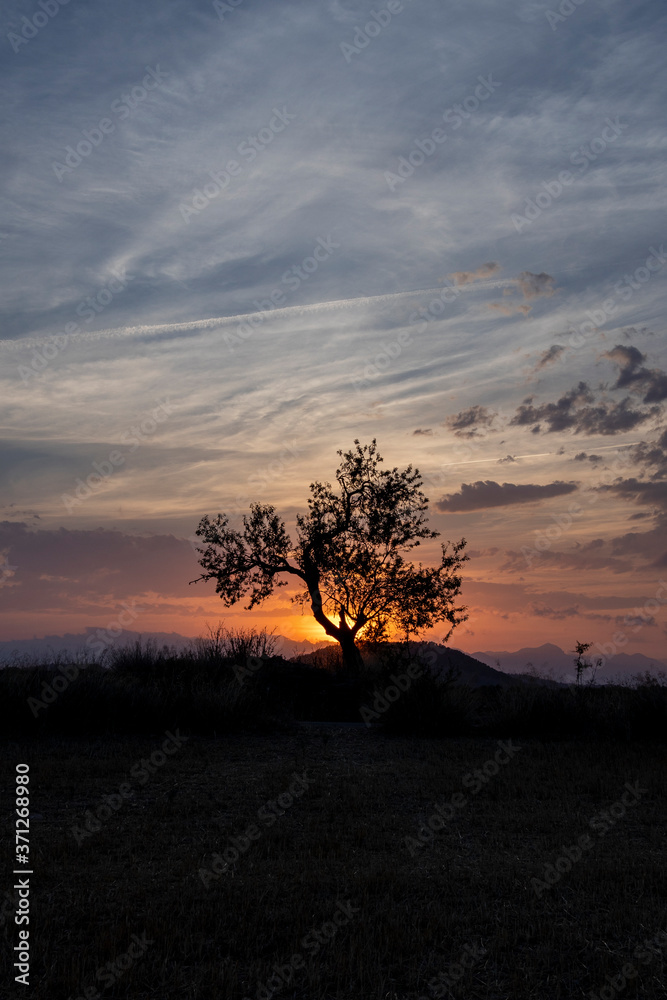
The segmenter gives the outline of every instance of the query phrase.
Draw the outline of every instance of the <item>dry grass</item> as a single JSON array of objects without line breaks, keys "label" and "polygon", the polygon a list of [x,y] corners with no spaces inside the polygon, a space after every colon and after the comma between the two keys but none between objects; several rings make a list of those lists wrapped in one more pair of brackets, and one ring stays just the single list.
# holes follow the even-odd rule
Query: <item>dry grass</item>
[{"label": "dry grass", "polygon": [[[451,988],[454,998],[484,1000],[570,1000],[596,993],[630,961],[640,972],[622,991],[622,998],[665,999],[664,966],[659,952],[644,965],[632,956],[635,948],[667,927],[667,878],[664,865],[665,749],[661,745],[519,741],[522,750],[475,795],[465,789],[462,778],[494,756],[496,739],[432,740],[387,736],[366,729],[227,736],[215,739],[192,736],[144,785],[130,775],[134,764],[160,746],[161,738],[47,739],[2,745],[2,825],[8,835],[13,819],[9,789],[16,762],[28,762],[31,770],[32,846],[31,987],[24,994],[39,1000],[77,998],[96,986],[102,1000],[212,1000],[258,996],[258,985],[300,951],[306,960],[287,986],[259,993],[291,1000],[398,1000],[440,996],[427,983],[456,962],[467,944],[486,952]],[[77,846],[70,827],[126,781],[136,791],[100,829]],[[262,833],[230,870],[205,888],[197,873],[254,821]],[[586,831],[594,844],[577,865],[539,898],[530,882]],[[468,802],[430,843],[410,854],[404,842],[455,792],[464,792]],[[626,782],[638,782],[649,791],[603,837],[589,828],[590,818],[619,799]],[[102,990],[96,970],[128,950],[133,932],[155,941],[115,984]],[[258,820],[257,809],[286,790],[297,771],[316,781],[272,826]],[[309,932],[332,919],[338,900],[350,900],[359,912],[311,957],[300,943]],[[4,961],[16,942],[16,927],[1,917]]]}]

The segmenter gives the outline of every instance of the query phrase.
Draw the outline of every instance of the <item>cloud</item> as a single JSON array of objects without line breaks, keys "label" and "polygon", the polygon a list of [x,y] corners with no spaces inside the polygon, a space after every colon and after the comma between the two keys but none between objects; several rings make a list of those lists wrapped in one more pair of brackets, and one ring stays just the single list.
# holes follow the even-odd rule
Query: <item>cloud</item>
[{"label": "cloud", "polygon": [[432,436],[433,432],[431,428],[427,428],[423,429],[422,428],[418,428],[413,431],[413,436]]},{"label": "cloud", "polygon": [[[576,387],[563,394],[557,401],[534,406],[531,401],[521,404],[509,424],[514,426],[539,425],[542,420],[548,424],[547,433],[571,430],[575,433],[610,435],[627,432],[661,413],[657,405],[649,410],[633,410],[629,396],[617,403],[601,402],[594,406],[595,397],[587,383],[580,381]],[[537,427],[533,426],[533,431],[537,432]]]},{"label": "cloud", "polygon": [[461,484],[460,492],[447,495],[435,504],[439,511],[458,512],[494,508],[523,503],[531,503],[558,496],[569,494],[577,490],[579,484],[558,481],[546,485],[499,483],[488,480],[467,484]]},{"label": "cloud", "polygon": [[622,331],[625,338],[629,340],[635,337],[640,335],[649,336],[656,336],[649,328],[645,327],[638,329],[634,327],[628,327]]},{"label": "cloud", "polygon": [[479,549],[471,549],[467,551],[469,558],[478,558],[493,557],[501,550],[496,546],[491,546],[491,547]]},{"label": "cloud", "polygon": [[526,315],[530,312],[532,307],[526,304],[520,304],[512,305],[499,302],[497,303],[489,303],[488,308],[498,311],[504,315],[511,316],[520,313]]},{"label": "cloud", "polygon": [[524,298],[528,300],[543,297],[551,297],[555,292],[555,278],[544,272],[538,274],[534,274],[528,271],[520,272],[517,280]]},{"label": "cloud", "polygon": [[498,464],[505,464],[516,463],[514,456],[508,454],[505,458],[498,459]]},{"label": "cloud", "polygon": [[493,422],[497,415],[486,407],[479,405],[475,405],[446,418],[443,425],[454,432],[457,437],[470,438],[479,436],[480,429],[490,429]]},{"label": "cloud", "polygon": [[632,460],[646,473],[653,468],[652,479],[661,479],[667,475],[667,435],[665,431],[656,442],[641,442],[632,448],[631,453]]},{"label": "cloud", "polygon": [[617,345],[610,351],[602,355],[614,361],[619,365],[620,371],[614,388],[635,388],[643,394],[643,403],[656,403],[667,399],[667,373],[659,369],[649,369],[641,366],[647,357],[635,347],[624,345]]},{"label": "cloud", "polygon": [[535,371],[538,371],[559,360],[566,349],[563,345],[554,344],[543,353],[535,366]]},{"label": "cloud", "polygon": [[456,285],[461,286],[490,277],[501,270],[499,263],[491,261],[482,265],[475,271],[465,271],[455,272],[448,275],[454,281]]},{"label": "cloud", "polygon": [[[552,549],[546,549],[539,552],[539,563],[551,571],[559,570],[569,572],[608,571],[617,574],[631,573],[635,567],[634,562],[617,558],[604,554],[595,554],[596,550],[587,550],[581,547],[567,551],[559,551]],[[517,573],[524,574],[528,568],[525,553],[513,550],[505,550],[506,560],[499,568],[499,572]],[[602,607],[608,606],[603,603]]]},{"label": "cloud", "polygon": [[[435,499],[458,489],[462,478],[492,479],[503,453],[552,452],[529,428],[504,428],[526,391],[516,387],[517,358],[535,364],[556,335],[569,345],[569,318],[598,312],[614,281],[643,264],[656,237],[656,216],[641,206],[660,203],[654,147],[635,138],[659,133],[664,115],[654,73],[662,58],[659,5],[615,5],[613,19],[597,4],[584,4],[567,44],[556,45],[537,4],[518,5],[519,26],[491,1],[454,5],[445,25],[436,0],[414,6],[346,60],[340,48],[367,19],[358,0],[238,4],[220,21],[212,5],[170,0],[156,18],[140,4],[117,0],[111,4],[68,5],[0,68],[0,76],[14,99],[7,104],[10,140],[2,149],[2,275],[0,423],[11,430],[14,452],[0,445],[0,483],[12,508],[0,520],[25,521],[34,509],[53,533],[10,538],[9,566],[17,566],[1,597],[36,606],[26,630],[41,628],[43,608],[88,610],[137,592],[156,591],[169,607],[206,589],[186,582],[197,575],[196,558],[184,542],[203,513],[229,508],[239,495],[270,502],[292,519],[311,480],[331,478],[337,449],[377,434],[385,460],[402,466],[427,447],[444,466]],[[60,497],[102,460],[157,388],[178,407],[155,446],[146,444],[86,503],[67,515]],[[595,150],[610,104],[624,126],[621,134],[557,200],[516,239],[509,214],[537,196],[583,143]],[[660,316],[665,270],[616,294],[618,333],[596,351],[621,343],[659,349],[659,338],[621,332]],[[567,348],[557,364],[553,354],[540,370],[555,381],[532,405],[556,400],[580,379],[596,386],[594,352]],[[520,547],[544,523],[497,515],[475,544]],[[107,114],[115,128],[61,181],[51,167]],[[110,109],[158,63],[168,78],[126,118]],[[446,109],[469,98],[491,67],[502,86],[476,112],[453,126]],[[594,468],[587,461],[568,471],[553,454],[531,459],[531,471],[516,478],[542,484]],[[623,520],[640,505],[610,493],[599,502],[617,532],[651,525]],[[251,485],[283,464],[281,449],[293,440],[303,455],[263,489]],[[448,140],[431,154],[411,153],[415,136],[426,136],[442,125]],[[656,445],[643,453],[648,472],[622,472],[646,483],[661,469]],[[470,423],[441,428],[448,412],[483,403]],[[297,117],[263,146],[275,107]],[[660,388],[635,380],[610,398],[643,396]],[[341,244],[316,270],[312,255],[319,239]],[[242,167],[212,199],[194,191],[212,191],[232,159]],[[133,279],[106,304],[107,286],[116,269]],[[8,4],[8,31],[20,31],[24,2]],[[49,340],[70,322],[78,326],[61,351]],[[451,458],[479,463],[464,478]],[[611,385],[617,380],[616,361],[602,361]],[[633,372],[663,364],[652,352]],[[581,581],[597,593],[607,573]],[[609,84],[609,52],[622,88]],[[39,366],[25,385],[18,366]],[[184,219],[179,205],[206,206]],[[577,448],[607,453],[581,437]],[[387,170],[404,175],[392,192]],[[318,116],[312,110],[320,94],[329,95]],[[44,233],[59,233],[57,254]],[[485,307],[495,298],[509,315]],[[529,320],[548,309],[549,324]],[[437,279],[451,273],[448,290]]]},{"label": "cloud", "polygon": [[9,562],[16,567],[9,587],[3,588],[3,607],[7,610],[32,610],[37,612],[59,608],[66,612],[81,611],[87,614],[97,614],[122,600],[145,594],[159,594],[164,598],[204,597],[209,595],[210,585],[198,584],[199,594],[188,583],[202,572],[189,541],[170,535],[134,536],[113,529],[71,530],[65,528],[32,530],[24,523],[2,521],[0,525],[0,553],[7,553]]},{"label": "cloud", "polygon": [[509,316],[519,313],[526,315],[531,311],[532,306],[525,303],[529,300],[533,300],[542,297],[551,297],[555,292],[555,278],[544,272],[537,274],[527,271],[523,271],[517,276],[515,288],[509,287],[503,291],[503,297],[512,296],[516,290],[520,291],[525,302],[521,304],[517,303],[495,302],[489,304],[488,308],[495,310]]},{"label": "cloud", "polygon": [[641,481],[631,477],[612,484],[603,485],[596,488],[600,491],[610,492],[627,499],[631,499],[639,503],[651,504],[667,510],[667,481]]},{"label": "cloud", "polygon": [[566,608],[561,608],[555,609],[547,605],[533,602],[530,606],[530,614],[536,617],[541,617],[556,620],[561,620],[577,616],[580,614],[578,605]]},{"label": "cloud", "polygon": [[588,455],[587,453],[582,451],[576,454],[573,460],[579,462],[588,461],[593,464],[598,464],[603,461],[603,457],[595,454]]},{"label": "cloud", "polygon": [[654,617],[650,615],[629,615],[625,616],[616,616],[615,620],[617,624],[635,628],[652,627],[657,627],[657,623]]}]

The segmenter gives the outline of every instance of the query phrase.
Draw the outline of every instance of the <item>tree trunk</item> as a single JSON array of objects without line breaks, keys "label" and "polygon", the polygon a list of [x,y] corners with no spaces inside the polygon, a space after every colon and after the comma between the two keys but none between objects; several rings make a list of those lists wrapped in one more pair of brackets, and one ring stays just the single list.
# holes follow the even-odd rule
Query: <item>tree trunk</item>
[{"label": "tree trunk", "polygon": [[342,650],[342,662],[343,670],[350,673],[357,674],[362,670],[364,665],[360,650],[357,647],[354,638],[349,629],[341,629],[337,638]]},{"label": "tree trunk", "polygon": [[311,608],[314,618],[324,629],[327,635],[339,642],[342,652],[342,665],[344,670],[358,675],[364,666],[361,654],[356,645],[354,634],[348,625],[343,611],[341,611],[338,627],[328,619],[323,610],[323,604],[319,588],[319,580],[315,571],[311,569],[310,573],[305,577],[311,599]]}]

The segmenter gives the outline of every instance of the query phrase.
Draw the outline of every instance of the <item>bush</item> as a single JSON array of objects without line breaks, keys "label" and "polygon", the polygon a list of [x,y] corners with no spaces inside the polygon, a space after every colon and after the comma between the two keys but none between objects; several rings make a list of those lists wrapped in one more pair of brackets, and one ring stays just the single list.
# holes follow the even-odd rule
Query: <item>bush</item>
[{"label": "bush", "polygon": [[246,729],[265,730],[283,726],[289,720],[264,686],[253,675],[242,685],[231,671],[222,677],[216,663],[213,671],[197,670],[198,662],[182,656],[171,657],[153,648],[139,647],[119,654],[115,666],[109,669],[100,664],[72,665],[61,663],[59,669],[41,666],[29,668],[8,667],[0,671],[0,730],[5,737],[13,738],[55,734],[64,735],[141,734],[163,731],[178,726],[185,732],[214,735]]},{"label": "bush", "polygon": [[456,683],[460,674],[451,667],[446,671],[437,676],[426,662],[406,644],[397,644],[393,650],[380,651],[380,673],[374,689],[382,694],[392,683],[392,677],[402,674],[409,677],[408,668],[415,665],[421,667],[424,672],[412,680],[409,687],[381,713],[380,724],[385,733],[437,737],[473,735],[478,725],[477,713],[479,702],[478,689]]}]

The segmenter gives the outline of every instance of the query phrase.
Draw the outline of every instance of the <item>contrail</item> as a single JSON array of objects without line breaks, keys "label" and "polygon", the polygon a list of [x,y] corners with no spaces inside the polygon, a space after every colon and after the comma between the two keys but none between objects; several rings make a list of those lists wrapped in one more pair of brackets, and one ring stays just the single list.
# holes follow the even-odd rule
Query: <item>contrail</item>
[{"label": "contrail", "polygon": [[[468,459],[457,462],[442,463],[439,468],[455,467],[460,465],[496,463],[500,460],[496,456],[480,459]],[[549,452],[547,453],[532,453],[512,456],[515,460],[542,457],[558,456],[558,452]],[[635,446],[641,442],[630,442],[632,443],[621,445],[615,445],[596,447],[596,452],[611,450],[615,451]]]},{"label": "contrail", "polygon": [[[259,314],[257,310],[247,313],[177,323],[111,328],[96,331],[81,331],[67,336],[67,342],[85,342],[117,337],[118,338],[211,329],[237,324]],[[441,285],[434,288],[418,288],[401,292],[342,299],[310,304],[278,307],[260,312],[262,316],[276,316],[305,315],[328,309],[344,309],[362,305],[380,304],[423,294],[440,293],[444,290]],[[0,340],[0,349],[4,348],[15,351],[35,348],[51,340],[55,334],[45,337],[37,338],[23,338],[16,340]],[[454,286],[459,294],[473,290],[479,290],[500,288],[516,283],[515,279],[500,279],[491,281],[481,281],[461,286]]]}]

